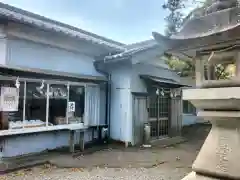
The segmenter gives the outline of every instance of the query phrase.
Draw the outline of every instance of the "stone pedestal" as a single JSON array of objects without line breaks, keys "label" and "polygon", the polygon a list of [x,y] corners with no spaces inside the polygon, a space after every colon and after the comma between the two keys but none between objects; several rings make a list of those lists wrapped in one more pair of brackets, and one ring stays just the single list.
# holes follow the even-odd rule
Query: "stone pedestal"
[{"label": "stone pedestal", "polygon": [[226,179],[231,180],[240,179],[240,110],[239,112],[240,104],[239,102],[240,98],[240,92],[238,87],[234,88],[220,88],[198,89],[187,90],[183,96],[189,100],[198,108],[206,109],[199,112],[198,114],[199,116],[211,121],[212,125],[212,128],[195,161],[192,167],[193,172],[187,176],[182,180],[195,180]]},{"label": "stone pedestal", "polygon": [[240,179],[240,121],[236,119],[237,120],[213,120],[212,122],[213,126],[199,154],[193,165],[193,172],[183,179],[185,180],[204,179]]},{"label": "stone pedestal", "polygon": [[189,174],[184,178],[181,180],[221,180],[218,178],[209,177],[201,175],[200,175],[194,172],[192,172]]}]

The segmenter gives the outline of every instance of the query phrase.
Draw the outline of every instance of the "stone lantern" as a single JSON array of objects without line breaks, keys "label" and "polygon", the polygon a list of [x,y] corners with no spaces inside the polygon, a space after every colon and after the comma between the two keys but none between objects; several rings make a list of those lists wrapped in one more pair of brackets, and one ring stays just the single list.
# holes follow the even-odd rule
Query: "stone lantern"
[{"label": "stone lantern", "polygon": [[[210,121],[212,124],[212,128],[207,138],[192,167],[192,172],[183,179],[186,180],[235,179],[240,179],[240,89],[240,7],[227,5],[225,9],[222,3],[221,8],[215,7],[216,11],[208,10],[204,15],[190,19],[184,26],[180,32],[169,38],[161,35],[157,33],[153,33],[154,39],[165,47],[164,52],[178,57],[182,59],[189,59],[195,62],[195,68],[196,88],[183,90],[183,99],[189,101],[199,109],[198,116]],[[215,73],[218,66],[226,67],[231,64],[237,69],[232,73],[222,79]],[[221,2],[228,2],[222,0]]]}]

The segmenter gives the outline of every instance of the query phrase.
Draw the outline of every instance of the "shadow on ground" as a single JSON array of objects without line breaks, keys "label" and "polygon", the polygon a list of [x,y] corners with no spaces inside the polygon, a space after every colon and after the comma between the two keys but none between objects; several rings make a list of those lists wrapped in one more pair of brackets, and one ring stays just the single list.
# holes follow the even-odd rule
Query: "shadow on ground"
[{"label": "shadow on ground", "polygon": [[135,147],[126,149],[111,145],[106,149],[98,151],[94,153],[76,156],[62,154],[48,155],[45,160],[51,163],[33,168],[26,168],[22,170],[0,176],[0,180],[30,180],[34,179],[38,180],[47,179],[59,180],[64,179],[70,179],[74,180],[83,179],[128,179],[130,178],[136,180],[156,179],[177,180],[181,179],[191,171],[191,166],[205,139],[210,129],[210,125],[195,125],[183,128],[182,136],[187,140],[183,143],[163,147],[162,142],[160,145],[156,144],[151,148],[145,149]]},{"label": "shadow on ground", "polygon": [[169,167],[174,168],[186,168],[186,170],[190,169],[192,164],[204,141],[210,129],[210,125],[204,125],[196,125],[185,127],[182,134],[186,141],[183,143],[173,145],[162,148],[156,145],[151,148],[144,149],[135,147],[126,149],[111,145],[107,149],[101,150],[91,154],[81,155],[73,157],[69,155],[63,155],[50,159],[50,163],[58,167],[63,168],[92,168],[97,167],[120,168],[137,168],[141,167],[148,168],[159,166]]}]

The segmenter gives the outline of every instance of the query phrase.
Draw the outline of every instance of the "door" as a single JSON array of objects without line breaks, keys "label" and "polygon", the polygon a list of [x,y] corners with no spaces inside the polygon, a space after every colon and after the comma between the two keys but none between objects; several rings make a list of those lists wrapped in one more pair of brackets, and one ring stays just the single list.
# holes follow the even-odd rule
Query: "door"
[{"label": "door", "polygon": [[161,87],[161,92],[160,92],[157,94],[153,94],[150,96],[149,105],[149,118],[151,129],[151,136],[153,139],[157,139],[162,138],[168,136],[169,130],[170,105],[171,101],[170,94],[170,89],[162,88]]},{"label": "door", "polygon": [[147,96],[135,96],[134,94],[133,99],[133,131],[134,141],[134,145],[141,144],[143,143],[144,133],[144,123],[148,122],[148,118],[147,101]]}]

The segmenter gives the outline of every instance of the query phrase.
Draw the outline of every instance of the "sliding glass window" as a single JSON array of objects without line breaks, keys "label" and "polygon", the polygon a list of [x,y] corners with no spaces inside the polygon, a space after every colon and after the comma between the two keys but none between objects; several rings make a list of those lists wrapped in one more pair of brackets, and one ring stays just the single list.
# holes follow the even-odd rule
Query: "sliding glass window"
[{"label": "sliding glass window", "polygon": [[49,86],[49,124],[54,125],[60,125],[67,124],[67,115],[66,117],[68,98],[68,90],[67,85],[51,84]]},{"label": "sliding glass window", "polygon": [[[87,122],[97,122],[99,118],[99,106],[100,99],[99,87],[95,85],[90,87],[82,85],[72,85],[70,81],[68,84],[52,83],[52,81],[41,81],[35,82],[32,80],[26,81],[22,78],[20,82],[17,78],[10,80],[0,80],[0,90],[1,94],[0,99],[0,130],[27,128],[34,128],[51,126],[83,123],[87,118]],[[87,99],[88,103],[85,102]]]},{"label": "sliding glass window", "polygon": [[24,126],[25,128],[38,127],[42,127],[46,126],[46,114],[47,94],[47,88],[46,84],[42,83],[28,82],[26,84],[26,93],[25,114]]},{"label": "sliding glass window", "polygon": [[69,89],[69,93],[68,110],[68,120],[69,124],[83,123],[84,119],[85,101],[85,90],[84,86],[70,86]]}]

